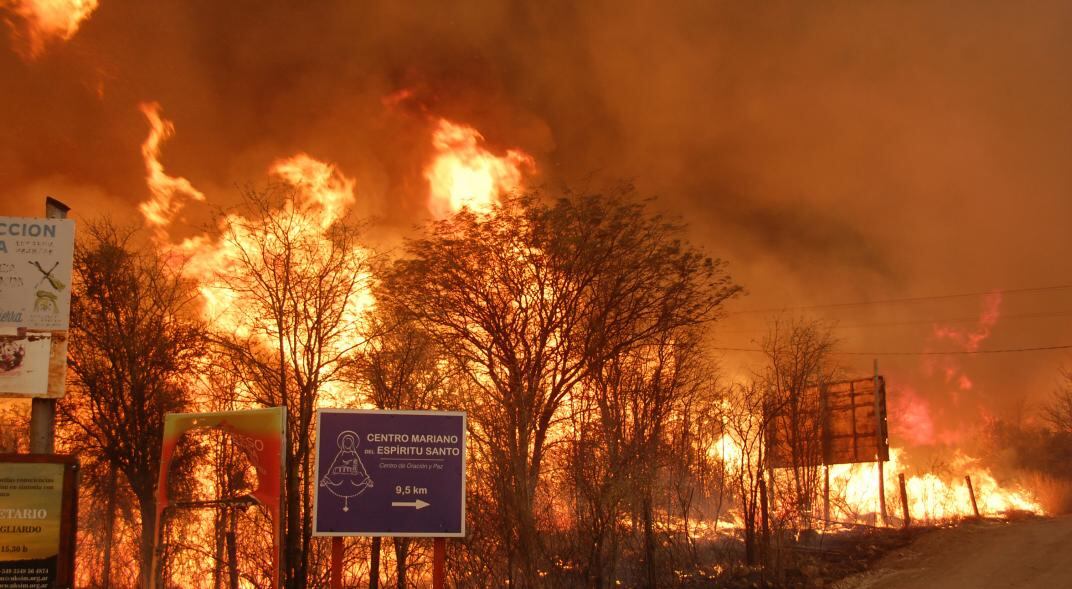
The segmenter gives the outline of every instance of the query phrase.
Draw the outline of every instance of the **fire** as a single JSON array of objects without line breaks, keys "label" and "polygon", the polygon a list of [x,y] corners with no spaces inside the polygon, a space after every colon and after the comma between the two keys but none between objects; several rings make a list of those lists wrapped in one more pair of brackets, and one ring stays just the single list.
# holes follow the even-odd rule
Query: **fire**
[{"label": "fire", "polygon": [[[184,270],[188,276],[197,281],[204,304],[205,317],[216,325],[243,337],[257,333],[264,334],[267,327],[243,308],[241,294],[216,278],[222,274],[244,272],[240,267],[242,251],[255,251],[261,247],[273,248],[278,246],[279,235],[267,235],[260,231],[257,223],[236,214],[230,214],[220,221],[220,229],[225,238],[214,241],[203,235],[185,240],[180,247],[189,258]],[[288,238],[305,242],[312,250],[306,253],[314,257],[317,248],[328,247],[326,231],[345,215],[347,208],[354,203],[354,181],[342,174],[333,166],[303,153],[274,162],[269,172],[294,189],[293,198],[286,204],[299,214],[289,218],[293,223],[284,229]],[[371,303],[371,294],[365,292],[348,308],[348,314],[354,321]],[[272,345],[270,338],[263,343]]]},{"label": "fire", "polygon": [[17,15],[22,22],[22,26],[17,26],[9,20],[9,24],[15,29],[17,35],[25,39],[26,47],[20,51],[28,58],[35,58],[42,54],[49,42],[69,40],[76,34],[81,25],[99,7],[99,0],[4,0],[0,5]]},{"label": "fire", "polygon": [[[975,516],[965,476],[970,477],[980,515],[987,516],[1002,515],[1011,511],[1025,511],[1040,514],[1045,513],[1039,502],[1029,490],[1016,486],[1003,487],[988,469],[980,465],[977,459],[958,453],[954,456],[947,475],[931,472],[908,474],[905,465],[907,454],[902,448],[890,448],[890,459],[884,468],[884,485],[888,516],[892,519],[901,520],[898,473],[905,473],[906,492],[911,520],[933,522]],[[856,521],[872,518],[879,508],[877,470],[873,463],[847,465],[830,466],[831,514],[833,520]]]},{"label": "fire", "polygon": [[[905,474],[909,513],[913,522],[935,522],[974,516],[974,510],[964,476],[970,476],[980,516],[999,516],[1012,511],[1022,511],[1043,514],[1044,510],[1036,497],[1027,489],[1017,486],[1002,486],[988,469],[980,465],[977,459],[958,453],[954,457],[947,473],[927,472],[910,475],[905,449],[891,447],[890,460],[884,464],[884,487],[889,525],[902,520],[898,474]],[[830,520],[852,523],[875,523],[879,510],[879,490],[876,464],[872,463],[830,465]],[[708,455],[723,462],[726,474],[733,476],[745,465],[755,465],[756,457],[745,457],[741,443],[726,432],[708,449]],[[777,470],[774,477],[780,482],[787,471]],[[820,500],[813,503],[821,509]],[[744,521],[737,515],[734,520]]]},{"label": "fire", "polygon": [[150,127],[150,134],[140,148],[146,171],[146,181],[152,198],[139,204],[139,209],[146,221],[156,232],[157,238],[162,241],[166,239],[166,230],[184,205],[183,197],[198,201],[205,201],[205,195],[194,187],[190,181],[182,177],[174,177],[167,174],[159,158],[162,143],[173,135],[175,131],[173,123],[160,116],[161,107],[157,102],[139,104],[139,108],[148,120]]},{"label": "fire", "polygon": [[437,219],[465,208],[478,213],[489,213],[499,196],[520,189],[525,171],[534,169],[535,165],[532,157],[523,151],[514,149],[508,150],[504,156],[496,156],[480,145],[485,139],[475,128],[440,118],[432,140],[437,155],[425,170],[425,176],[430,185],[430,210]]},{"label": "fire", "polygon": [[304,153],[277,161],[271,166],[270,173],[301,190],[302,199],[299,203],[305,216],[309,217],[322,232],[344,216],[346,211],[354,202],[354,181],[342,175],[331,165],[319,161]]}]

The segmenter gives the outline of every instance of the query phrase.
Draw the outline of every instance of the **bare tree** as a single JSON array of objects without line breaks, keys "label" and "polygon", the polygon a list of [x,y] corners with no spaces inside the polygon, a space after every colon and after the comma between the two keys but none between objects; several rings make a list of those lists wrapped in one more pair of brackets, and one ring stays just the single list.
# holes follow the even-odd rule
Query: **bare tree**
[{"label": "bare tree", "polygon": [[[380,409],[425,410],[451,406],[444,398],[446,394],[445,384],[450,376],[434,340],[420,325],[400,309],[391,306],[390,297],[382,293],[376,298],[382,301],[368,319],[371,336],[347,372],[347,378],[367,394],[366,401]],[[395,578],[397,589],[405,589],[407,584],[408,563],[413,542],[410,538],[396,537],[392,539],[395,564]],[[369,574],[378,580],[380,537],[372,539],[373,564]],[[370,586],[379,582],[370,580]]]},{"label": "bare tree", "polygon": [[822,410],[818,390],[832,379],[834,369],[830,360],[835,341],[828,327],[817,321],[776,319],[771,325],[762,345],[767,361],[762,380],[766,396],[767,431],[769,444],[779,444],[788,450],[789,464],[788,485],[780,491],[780,496],[792,502],[794,516],[798,524],[810,529],[813,515],[813,502],[817,495],[820,469],[823,460],[822,447]]},{"label": "bare tree", "polygon": [[722,458],[725,473],[740,502],[744,526],[745,559],[748,564],[754,565],[760,563],[760,556],[767,546],[766,534],[757,538],[757,525],[762,524],[764,529],[769,531],[769,522],[760,519],[766,484],[764,472],[765,447],[764,436],[768,425],[765,420],[767,399],[763,388],[753,382],[736,384],[728,389],[721,418],[723,435],[713,449]]},{"label": "bare tree", "polygon": [[710,320],[724,300],[737,292],[717,261],[710,260],[680,240],[680,228],[652,214],[626,192],[612,197],[567,195],[548,205],[536,195],[511,196],[488,216],[464,211],[433,226],[429,237],[407,243],[408,258],[398,262],[386,281],[390,296],[430,334],[477,393],[466,405],[475,423],[471,435],[486,462],[503,525],[498,544],[507,559],[507,580],[513,587],[538,585],[537,564],[544,555],[537,530],[537,494],[549,439],[564,401],[587,377],[602,371],[608,362],[657,334]]},{"label": "bare tree", "polygon": [[341,371],[364,341],[360,308],[368,292],[369,256],[356,242],[357,228],[341,219],[324,228],[311,220],[297,190],[276,186],[263,191],[246,190],[240,210],[220,216],[222,255],[205,285],[229,300],[214,323],[213,335],[241,387],[244,401],[255,405],[287,407],[285,555],[284,580],[289,589],[307,587],[312,550],[311,501],[314,409],[331,384],[340,381]]},{"label": "bare tree", "polygon": [[1072,370],[1062,369],[1061,374],[1062,380],[1053,394],[1049,402],[1043,409],[1044,417],[1057,432],[1072,434]]},{"label": "bare tree", "polygon": [[577,397],[590,404],[586,409],[571,411],[572,435],[570,457],[571,486],[577,491],[577,534],[582,540],[582,557],[589,586],[602,588],[616,578],[613,574],[618,557],[618,524],[627,512],[643,524],[639,540],[642,556],[636,568],[644,586],[654,586],[666,565],[658,557],[662,543],[657,541],[655,527],[656,491],[664,488],[667,477],[662,474],[683,457],[675,451],[692,452],[673,441],[672,421],[681,420],[685,408],[698,397],[707,376],[706,365],[699,361],[699,340],[690,328],[662,334],[607,361],[598,372],[591,373]]},{"label": "bare tree", "polygon": [[139,584],[149,583],[156,509],[154,489],[157,480],[165,413],[188,409],[189,396],[185,379],[204,350],[203,325],[192,316],[193,292],[179,271],[146,247],[139,245],[133,232],[102,222],[85,224],[75,255],[69,357],[71,379],[68,396],[60,403],[61,432],[70,451],[97,457],[107,466],[109,497],[116,492],[113,476],[118,472],[136,498],[141,528]]}]

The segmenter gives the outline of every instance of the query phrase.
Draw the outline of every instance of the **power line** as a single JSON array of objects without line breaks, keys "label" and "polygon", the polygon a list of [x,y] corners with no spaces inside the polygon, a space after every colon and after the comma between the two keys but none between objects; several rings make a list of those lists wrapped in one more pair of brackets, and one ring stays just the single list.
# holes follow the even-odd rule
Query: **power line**
[{"label": "power line", "polygon": [[762,313],[769,313],[830,308],[841,308],[874,305],[921,302],[935,300],[941,300],[999,294],[1003,295],[1008,294],[1062,290],[1072,289],[1072,284],[1013,289],[1004,289],[966,293],[926,296],[876,300],[867,301],[843,302],[802,306],[775,308],[753,309],[726,312],[726,315],[736,315]]},{"label": "power line", "polygon": [[[940,352],[930,351],[896,351],[874,352],[846,351],[832,351],[831,354],[846,355],[875,356],[932,356],[955,355],[973,355],[1027,352],[1072,349],[1072,345],[1056,345],[1052,346],[1028,347],[1000,349],[976,350],[972,351],[966,350]],[[759,353],[764,353],[763,349],[753,348],[712,347],[713,350]]]},{"label": "power line", "polygon": [[[835,323],[829,326],[830,329],[853,329],[873,327],[891,327],[928,324],[961,323],[979,322],[979,316],[974,317],[916,319],[900,321],[889,321],[843,324]],[[1072,316],[1072,311],[1054,311],[1052,312],[1044,312],[1013,314],[1003,314],[998,318],[1002,321],[1014,319],[1037,318],[1044,318]],[[753,334],[763,333],[763,329],[718,329],[719,333]]]}]

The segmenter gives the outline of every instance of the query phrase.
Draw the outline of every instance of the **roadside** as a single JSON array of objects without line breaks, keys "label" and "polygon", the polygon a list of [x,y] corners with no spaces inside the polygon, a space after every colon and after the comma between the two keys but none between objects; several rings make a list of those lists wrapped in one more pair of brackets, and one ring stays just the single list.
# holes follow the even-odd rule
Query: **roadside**
[{"label": "roadside", "polygon": [[967,521],[956,527],[935,529],[917,536],[911,543],[891,551],[869,566],[868,570],[845,578],[831,585],[837,589],[972,589],[993,587],[1012,588],[1043,588],[1072,587],[1072,560],[1069,550],[1072,545],[1072,515],[1057,518],[1027,517],[1011,521],[997,520]]}]

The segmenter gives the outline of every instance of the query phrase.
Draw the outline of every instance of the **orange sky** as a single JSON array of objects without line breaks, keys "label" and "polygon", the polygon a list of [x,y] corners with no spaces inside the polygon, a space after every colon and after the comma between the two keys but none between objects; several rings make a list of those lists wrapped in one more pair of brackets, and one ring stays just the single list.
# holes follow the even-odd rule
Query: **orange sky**
[{"label": "orange sky", "polygon": [[[374,239],[385,243],[427,217],[425,167],[434,150],[430,137],[438,115],[476,127],[496,154],[516,147],[535,157],[535,185],[585,188],[627,177],[689,223],[692,237],[722,259],[751,295],[732,304],[733,311],[1071,284],[1072,152],[1072,40],[1070,3],[948,2],[939,7],[904,2],[754,3],[724,2],[467,2],[447,9],[442,2],[220,2],[102,2],[68,41],[52,43],[31,60],[20,47],[20,17],[0,7],[12,35],[0,47],[0,215],[39,214],[45,193],[67,201],[76,218],[106,212],[136,221],[136,205],[149,197],[141,151],[149,126],[138,104],[158,102],[177,133],[163,145],[161,159],[169,175],[188,179],[213,204],[227,204],[241,184],[266,182],[271,162],[303,152],[334,165],[355,182],[359,214],[376,216]],[[1028,414],[1054,385],[1066,351],[957,358],[881,357],[894,396],[924,399],[940,431],[967,428],[985,414]],[[936,335],[947,327],[975,330],[988,302],[979,296],[901,304],[827,308],[811,312],[838,321],[843,351],[958,350],[958,340]],[[980,349],[1072,344],[1072,289],[1005,294]],[[762,335],[763,313],[728,316],[718,342],[729,347],[750,347]],[[727,354],[723,365],[732,375],[747,372],[753,354]],[[193,202],[182,220],[191,232],[203,223],[207,205]],[[868,374],[872,357],[847,356],[847,372]],[[413,96],[400,102],[384,101],[404,88]]]}]

